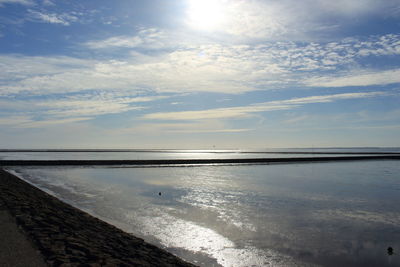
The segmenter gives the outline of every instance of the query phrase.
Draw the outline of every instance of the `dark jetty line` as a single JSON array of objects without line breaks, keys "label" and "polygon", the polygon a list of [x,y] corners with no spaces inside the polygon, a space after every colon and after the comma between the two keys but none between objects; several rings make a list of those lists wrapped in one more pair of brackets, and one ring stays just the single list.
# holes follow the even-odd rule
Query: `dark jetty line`
[{"label": "dark jetty line", "polygon": [[85,166],[108,165],[166,165],[215,164],[258,164],[281,163],[321,162],[346,161],[375,160],[400,160],[400,155],[387,155],[377,156],[347,156],[325,157],[315,157],[271,158],[246,158],[224,159],[175,159],[167,160],[169,159],[157,160],[0,160],[0,166]]}]

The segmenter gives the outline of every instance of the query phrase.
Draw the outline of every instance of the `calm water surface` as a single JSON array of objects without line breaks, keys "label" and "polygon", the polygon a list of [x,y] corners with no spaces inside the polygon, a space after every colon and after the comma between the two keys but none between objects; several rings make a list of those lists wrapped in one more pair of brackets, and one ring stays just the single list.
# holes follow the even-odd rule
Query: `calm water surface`
[{"label": "calm water surface", "polygon": [[[22,168],[13,168],[15,173],[32,183],[69,203],[149,241],[163,247],[187,260],[203,266],[319,266],[400,266],[400,165],[398,161],[366,161],[362,162],[343,162],[295,164],[145,168],[109,168],[105,167],[81,168],[74,167]],[[388,246],[393,247],[396,254],[391,256],[387,255]]]},{"label": "calm water surface", "polygon": [[[55,150],[51,152],[43,150],[22,151],[14,151],[0,150],[0,160],[140,160],[169,159],[212,159],[247,158],[279,158],[298,157],[327,156],[331,157],[349,155],[348,153],[355,153],[352,155],[357,155],[357,153],[362,153],[362,155],[369,155],[366,153],[400,153],[400,148],[382,148],[334,149],[308,148],[310,149],[275,149],[253,150],[176,150],[172,149],[158,150],[153,150],[149,149],[145,150],[82,150],[81,151]],[[318,154],[320,153],[328,153],[326,154]]]}]

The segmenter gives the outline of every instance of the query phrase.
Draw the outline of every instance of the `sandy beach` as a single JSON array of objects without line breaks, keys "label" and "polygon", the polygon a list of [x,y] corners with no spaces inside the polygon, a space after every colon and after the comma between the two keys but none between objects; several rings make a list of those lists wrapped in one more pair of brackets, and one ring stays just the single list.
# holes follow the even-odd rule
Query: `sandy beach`
[{"label": "sandy beach", "polygon": [[[168,252],[153,245],[147,243],[143,240],[121,230],[67,204],[21,180],[17,177],[5,171],[0,169],[0,205],[10,215],[8,223],[15,221],[19,229],[27,238],[30,243],[33,255],[36,249],[40,253],[31,257],[38,257],[39,265],[41,256],[44,262],[51,266],[80,266],[84,264],[88,266],[193,266]],[[6,226],[3,220],[0,220],[0,227],[4,230]],[[9,234],[8,238],[15,239],[17,234]],[[9,242],[2,238],[2,242]]]}]

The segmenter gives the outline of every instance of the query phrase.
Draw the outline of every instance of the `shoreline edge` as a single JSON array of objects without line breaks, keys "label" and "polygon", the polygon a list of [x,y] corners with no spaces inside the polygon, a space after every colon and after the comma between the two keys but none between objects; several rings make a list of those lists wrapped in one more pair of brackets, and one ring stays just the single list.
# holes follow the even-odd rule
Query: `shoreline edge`
[{"label": "shoreline edge", "polygon": [[69,205],[4,170],[0,168],[0,200],[15,220],[18,226],[41,254],[45,262],[52,267],[61,265],[76,266],[80,265],[91,266],[195,266],[162,249],[148,243],[143,240],[123,231],[118,228],[92,216],[83,211]]}]

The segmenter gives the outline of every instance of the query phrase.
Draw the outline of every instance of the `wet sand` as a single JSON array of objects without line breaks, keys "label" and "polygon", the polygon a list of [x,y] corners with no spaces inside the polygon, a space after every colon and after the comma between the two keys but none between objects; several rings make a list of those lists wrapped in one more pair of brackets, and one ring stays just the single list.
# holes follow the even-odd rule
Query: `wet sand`
[{"label": "wet sand", "polygon": [[[23,181],[17,177],[5,171],[0,169],[0,203],[2,208],[11,215],[9,220],[14,220],[20,229],[31,243],[33,250],[38,250],[46,263],[51,266],[59,266],[64,264],[70,266],[194,266],[163,250],[119,229],[69,205]],[[0,219],[0,228],[5,230],[5,224]],[[16,235],[10,234],[8,238],[16,239]],[[9,242],[3,238],[0,242]]]}]

